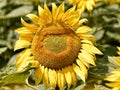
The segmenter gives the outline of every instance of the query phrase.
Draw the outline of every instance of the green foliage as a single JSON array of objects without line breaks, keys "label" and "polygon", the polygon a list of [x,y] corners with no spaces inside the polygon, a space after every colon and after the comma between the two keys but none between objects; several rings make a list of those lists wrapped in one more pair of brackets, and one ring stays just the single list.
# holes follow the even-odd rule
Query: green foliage
[{"label": "green foliage", "polygon": [[27,71],[28,72],[20,73],[15,73],[7,75],[6,77],[1,80],[0,85],[1,86],[12,84],[25,84],[26,79],[29,77],[30,73]]},{"label": "green foliage", "polygon": [[[103,53],[103,55],[101,56],[97,56],[96,65],[96,67],[92,67],[90,68],[88,77],[87,82],[89,84],[80,85],[80,83],[78,83],[78,85],[74,88],[73,86],[73,90],[76,90],[81,89],[85,90],[86,86],[88,89],[89,87],[93,89],[98,90],[98,88],[107,88],[104,90],[108,90],[108,88],[104,86],[103,87],[104,83],[103,78],[112,70],[115,68],[118,68],[117,64],[111,56],[115,56],[117,55],[117,51],[116,46],[120,46],[120,4],[112,4],[110,5],[104,2],[98,2],[91,13],[87,11],[83,13],[81,18],[85,18],[84,17],[88,19],[88,23],[84,23],[93,28],[93,32],[89,32],[95,36],[95,44]],[[64,0],[62,0],[0,0],[0,86],[3,86],[15,84],[20,88],[22,86],[17,85],[20,84],[25,84],[25,80],[29,77],[30,73],[29,72],[21,73],[14,73],[16,70],[16,68],[14,64],[8,63],[11,62],[15,62],[15,57],[13,61],[10,59],[19,52],[19,51],[14,52],[13,50],[15,41],[18,39],[18,34],[15,33],[14,30],[22,25],[21,24],[20,18],[24,16],[29,13],[33,13],[37,14],[37,9],[38,5],[44,6],[43,5],[43,3],[46,1],[46,2],[50,9],[51,7],[51,3],[54,2],[58,5]],[[67,0],[65,0],[65,8],[72,7],[68,4]],[[43,85],[38,86],[38,87],[43,89],[44,86]],[[29,87],[23,85],[22,87],[25,88],[24,90]],[[30,78],[33,83],[34,81],[34,80]],[[38,90],[39,90],[36,85],[35,87]],[[28,89],[31,90],[33,89]]]}]

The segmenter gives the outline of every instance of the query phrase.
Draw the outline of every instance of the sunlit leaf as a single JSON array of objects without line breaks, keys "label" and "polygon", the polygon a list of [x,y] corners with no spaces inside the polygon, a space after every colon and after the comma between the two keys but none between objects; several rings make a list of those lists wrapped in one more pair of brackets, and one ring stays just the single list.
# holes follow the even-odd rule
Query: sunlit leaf
[{"label": "sunlit leaf", "polygon": [[26,79],[29,77],[30,74],[27,70],[26,72],[20,73],[15,73],[7,75],[7,76],[0,81],[0,86],[8,85],[13,84],[25,84]]},{"label": "sunlit leaf", "polygon": [[21,16],[29,13],[33,10],[33,6],[31,5],[24,5],[26,6],[22,6],[18,8],[14,9],[4,17],[8,18],[12,18]]},{"label": "sunlit leaf", "polygon": [[95,36],[95,40],[97,41],[102,39],[104,35],[105,30],[104,32],[104,30],[100,30],[96,32],[94,36]]},{"label": "sunlit leaf", "polygon": [[7,47],[2,47],[4,48],[0,48],[0,54],[4,53],[7,49]]},{"label": "sunlit leaf", "polygon": [[0,8],[4,7],[7,3],[7,0],[0,0]]}]

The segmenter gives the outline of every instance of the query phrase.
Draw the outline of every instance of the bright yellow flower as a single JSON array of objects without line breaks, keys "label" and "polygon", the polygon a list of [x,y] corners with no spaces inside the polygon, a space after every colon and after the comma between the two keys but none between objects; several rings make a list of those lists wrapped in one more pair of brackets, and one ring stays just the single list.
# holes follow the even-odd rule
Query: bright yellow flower
[{"label": "bright yellow flower", "polygon": [[21,21],[24,26],[24,27],[17,29],[16,32],[18,32],[20,36],[15,45],[15,50],[22,49],[20,48],[25,48],[25,50],[19,54],[16,61],[17,63],[17,70],[18,72],[25,71],[28,67],[31,68],[36,68],[35,71],[35,83],[38,84],[42,81],[43,81],[45,87],[48,87],[49,84],[51,88],[55,88],[57,84],[57,86],[61,89],[59,90],[63,90],[65,84],[68,84],[67,85],[69,89],[71,85],[76,85],[77,79],[77,75],[84,83],[87,76],[87,70],[90,66],[91,63],[91,65],[95,65],[95,54],[102,54],[93,44],[94,38],[93,36],[88,34],[89,31],[91,31],[91,28],[87,26],[82,25],[82,23],[87,20],[85,19],[81,19],[80,21],[80,15],[81,15],[80,11],[75,9],[75,7],[70,8],[70,9],[65,12],[64,11],[64,3],[62,3],[58,8],[53,2],[52,7],[52,12],[49,10],[46,4],[44,4],[44,10],[43,8],[39,6],[38,9],[39,16],[37,16],[33,14],[28,14],[27,17],[29,17],[33,22],[33,24],[30,24],[21,19]]},{"label": "bright yellow flower", "polygon": [[[110,87],[114,90],[120,90],[120,68],[112,71],[111,70],[111,75],[105,78],[106,81],[108,81],[110,82],[105,84]],[[113,57],[118,65],[120,66],[120,57]],[[119,49],[118,53],[120,56],[120,47],[118,47],[118,51]]]},{"label": "bright yellow flower", "polygon": [[77,6],[77,8],[81,10],[83,13],[85,10],[86,8],[88,11],[92,11],[94,6],[95,6],[95,3],[101,0],[69,0],[70,3]]},{"label": "bright yellow flower", "polygon": [[116,69],[116,70],[111,71],[111,75],[104,79],[108,81],[110,82],[105,84],[113,89],[111,90],[120,90],[120,69]]}]

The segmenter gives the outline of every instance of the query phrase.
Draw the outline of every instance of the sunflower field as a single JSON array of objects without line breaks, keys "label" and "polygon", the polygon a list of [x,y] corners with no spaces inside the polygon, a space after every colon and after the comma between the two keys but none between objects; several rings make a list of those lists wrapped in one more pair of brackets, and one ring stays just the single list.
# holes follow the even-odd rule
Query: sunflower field
[{"label": "sunflower field", "polygon": [[0,90],[120,90],[120,0],[0,0]]}]

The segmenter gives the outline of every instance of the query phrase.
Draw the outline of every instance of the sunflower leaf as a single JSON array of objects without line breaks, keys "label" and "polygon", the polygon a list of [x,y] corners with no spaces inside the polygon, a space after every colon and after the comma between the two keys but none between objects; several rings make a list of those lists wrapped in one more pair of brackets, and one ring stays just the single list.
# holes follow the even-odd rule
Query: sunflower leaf
[{"label": "sunflower leaf", "polygon": [[7,47],[4,47],[0,48],[0,54],[4,53],[7,49]]},{"label": "sunflower leaf", "polygon": [[25,71],[27,72],[19,73],[15,73],[7,75],[7,76],[0,81],[0,86],[3,86],[13,84],[25,84],[26,79],[29,77],[30,73],[31,72]]},{"label": "sunflower leaf", "polygon": [[7,0],[0,0],[0,8],[3,8],[7,3],[6,4]]},{"label": "sunflower leaf", "polygon": [[22,6],[18,8],[15,9],[9,13],[4,17],[8,18],[12,18],[21,16],[31,12],[33,10],[33,6],[29,5],[25,5],[23,6]]}]

